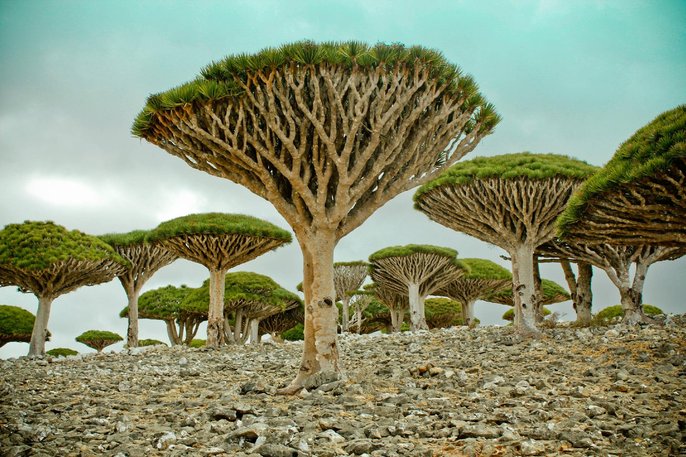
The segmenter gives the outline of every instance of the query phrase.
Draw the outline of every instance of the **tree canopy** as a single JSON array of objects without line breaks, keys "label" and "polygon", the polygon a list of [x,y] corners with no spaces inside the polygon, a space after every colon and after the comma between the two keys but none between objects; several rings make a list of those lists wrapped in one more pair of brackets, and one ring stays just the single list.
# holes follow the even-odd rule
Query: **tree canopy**
[{"label": "tree canopy", "polygon": [[0,305],[0,347],[9,342],[28,342],[30,341],[35,319],[34,315],[21,307],[8,305]]},{"label": "tree canopy", "polygon": [[[548,305],[570,300],[571,296],[566,289],[552,280],[542,279],[541,282],[541,290],[542,296],[540,304],[543,305]],[[514,305],[512,288],[504,288],[484,298],[484,300],[489,302],[512,306]]]},{"label": "tree canopy", "polygon": [[[140,318],[164,320],[174,320],[179,318],[180,308],[181,303],[194,289],[185,285],[177,286],[169,285],[147,291],[140,295],[138,302],[139,314]],[[128,316],[128,305],[120,313],[121,318]]]},{"label": "tree canopy", "polygon": [[581,186],[570,200],[566,210],[559,218],[559,232],[562,237],[590,243],[607,242],[626,244],[656,243],[669,245],[686,243],[686,197],[683,190],[686,185],[686,105],[681,105],[662,114],[640,129],[619,147],[610,161],[595,175]]},{"label": "tree canopy", "polygon": [[463,278],[468,279],[502,280],[512,280],[512,273],[507,269],[489,260],[478,258],[463,258],[459,261],[467,267],[466,272]]},{"label": "tree canopy", "polygon": [[76,341],[84,344],[100,352],[106,347],[124,339],[121,336],[114,332],[98,330],[88,330],[75,338]]}]

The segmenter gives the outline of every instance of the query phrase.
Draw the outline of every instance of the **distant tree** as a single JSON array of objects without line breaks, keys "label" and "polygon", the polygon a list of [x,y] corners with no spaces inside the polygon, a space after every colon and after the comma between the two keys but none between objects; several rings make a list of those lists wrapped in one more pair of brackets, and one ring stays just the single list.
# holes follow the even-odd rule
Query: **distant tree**
[{"label": "distant tree", "polygon": [[[514,321],[514,309],[512,308],[510,309],[509,309],[502,315],[502,319],[510,322]],[[548,308],[542,307],[542,312],[543,316],[547,316],[551,314],[551,312]]]},{"label": "distant tree", "polygon": [[86,285],[93,285],[109,281],[123,272],[128,265],[127,261],[116,253],[111,247],[97,238],[75,230],[70,231],[52,222],[38,222],[28,221],[21,224],[8,224],[0,233],[0,286],[17,285],[20,291],[33,293],[38,299],[39,303],[30,343],[29,356],[41,356],[45,354],[45,343],[51,306],[55,298]]},{"label": "distant tree", "polygon": [[469,258],[460,259],[461,263],[467,266],[468,270],[463,276],[452,281],[433,294],[451,298],[458,301],[461,306],[463,325],[471,325],[474,320],[474,302],[502,289],[511,288],[512,278],[510,271],[488,260],[482,259]]},{"label": "distant tree", "polygon": [[55,357],[64,357],[78,355],[78,351],[68,348],[56,348],[46,351],[46,354]]},{"label": "distant tree", "polygon": [[210,300],[207,321],[207,347],[217,347],[224,342],[223,283],[226,273],[229,269],[291,242],[291,234],[268,222],[249,216],[233,214],[207,213],[184,216],[162,223],[149,234],[150,242],[159,242],[166,248],[180,257],[204,265],[209,271]]},{"label": "distant tree", "polygon": [[104,348],[123,340],[121,336],[116,333],[108,331],[93,330],[89,330],[76,337],[75,340],[97,350],[99,354]]},{"label": "distant tree", "polygon": [[168,346],[164,342],[154,339],[143,339],[139,341],[139,346],[144,347],[149,346],[153,346],[157,345]]},{"label": "distant tree", "polygon": [[134,123],[132,132],[177,156],[193,167],[238,183],[271,202],[296,233],[303,255],[306,308],[303,358],[295,380],[282,393],[298,392],[305,380],[321,371],[339,373],[333,258],[335,243],[363,223],[373,212],[395,196],[424,182],[471,151],[500,121],[492,106],[480,96],[475,82],[435,51],[419,47],[380,44],[373,47],[357,42],[317,44],[307,41],[264,50],[256,54],[232,56],[206,67],[195,81],[148,98],[147,104]]},{"label": "distant tree", "polygon": [[[624,318],[624,310],[620,303],[620,305],[609,306],[601,310],[594,316],[593,321],[596,325],[609,325],[616,321]],[[655,306],[647,304],[642,304],[641,308],[646,315],[651,316],[659,315],[664,313],[661,309]]]},{"label": "distant tree", "polygon": [[0,305],[0,347],[10,342],[30,342],[35,320],[35,316],[28,311],[17,306],[5,305]]},{"label": "distant tree", "polygon": [[536,310],[539,306],[534,277],[534,254],[536,247],[554,238],[556,229],[555,220],[563,210],[572,192],[597,169],[593,166],[568,157],[551,154],[516,153],[487,157],[481,157],[456,164],[438,178],[422,186],[414,195],[415,208],[425,213],[436,222],[505,249],[512,258],[513,289],[517,291],[515,298],[515,326],[519,332],[538,332],[536,325]]},{"label": "distant tree", "polygon": [[364,288],[347,292],[350,298],[349,303],[351,303],[353,307],[353,316],[349,323],[355,326],[357,335],[358,334],[362,333],[363,324],[365,320],[365,311],[375,298],[376,298],[374,292],[368,288]]},{"label": "distant tree", "polygon": [[273,336],[277,336],[298,324],[303,324],[304,320],[304,308],[301,302],[300,305],[283,312],[272,315],[260,321],[259,330],[260,336],[264,334],[270,334]]},{"label": "distant tree", "polygon": [[351,297],[350,292],[360,289],[368,273],[368,263],[361,261],[355,261],[353,262],[338,262],[334,263],[334,284],[336,295],[336,301],[340,301],[342,305],[341,316],[341,330],[345,332],[349,331],[349,304]]},{"label": "distant tree", "polygon": [[606,243],[628,245],[653,245],[686,246],[686,132],[686,105],[681,105],[665,112],[639,130],[619,147],[610,161],[575,193],[559,220],[559,234],[565,241],[585,244]]},{"label": "distant tree", "polygon": [[604,270],[610,280],[618,289],[623,310],[624,322],[634,324],[647,320],[641,306],[643,286],[647,275],[648,269],[653,263],[665,260],[673,260],[682,256],[686,253],[686,246],[630,245],[596,244],[582,244],[557,240],[541,246],[540,251],[553,255],[591,264]]},{"label": "distant tree", "polygon": [[[252,335],[252,341],[257,342],[260,321],[270,316],[301,306],[301,300],[297,295],[281,287],[272,279],[267,276],[250,272],[233,272],[225,275],[223,301],[223,317],[226,321],[224,326],[227,340],[238,342],[246,341],[248,337]],[[202,286],[188,294],[181,304],[181,309],[190,314],[196,314],[207,313],[210,296],[210,283],[207,279]],[[233,333],[229,319],[230,312],[234,314]]]},{"label": "distant tree", "polygon": [[[180,305],[193,289],[183,285],[179,287],[170,285],[147,291],[138,298],[138,313],[140,318],[145,319],[161,320],[165,322],[169,339],[172,345],[189,344],[196,335],[200,324],[207,319],[207,312],[199,314],[186,312]],[[120,318],[128,317],[128,306],[120,312]]]},{"label": "distant tree", "polygon": [[411,330],[429,329],[425,319],[424,300],[430,295],[455,279],[464,275],[466,270],[457,258],[457,251],[449,248],[427,245],[405,245],[385,248],[374,253],[369,256],[371,276],[374,282],[392,289],[397,293],[406,294],[409,298]]},{"label": "distant tree", "polygon": [[[390,323],[389,330],[395,333],[400,332],[406,314],[409,310],[409,298],[407,293],[399,292],[388,284],[374,282],[372,286],[375,294],[378,299],[388,309],[388,322]],[[378,311],[375,316],[375,320],[382,320],[383,316]]]},{"label": "distant tree", "polygon": [[[540,305],[543,306],[558,303],[569,300],[571,296],[562,286],[551,280],[543,279],[541,282],[541,297],[539,300]],[[484,298],[484,301],[501,304],[509,306],[515,306],[515,301],[513,298],[513,293],[511,288],[504,288]],[[515,319],[516,317],[516,308],[515,310]]]},{"label": "distant tree", "polygon": [[462,306],[457,300],[441,297],[430,297],[425,302],[425,310],[427,323],[430,329],[439,328],[446,328],[459,325],[464,325]]},{"label": "distant tree", "polygon": [[129,266],[126,271],[118,276],[128,298],[128,312],[127,347],[138,347],[138,298],[142,288],[149,279],[161,268],[171,263],[177,259],[177,255],[171,252],[159,243],[151,243],[146,240],[149,231],[138,230],[120,234],[107,234],[98,237],[113,247],[116,252],[130,262]]}]

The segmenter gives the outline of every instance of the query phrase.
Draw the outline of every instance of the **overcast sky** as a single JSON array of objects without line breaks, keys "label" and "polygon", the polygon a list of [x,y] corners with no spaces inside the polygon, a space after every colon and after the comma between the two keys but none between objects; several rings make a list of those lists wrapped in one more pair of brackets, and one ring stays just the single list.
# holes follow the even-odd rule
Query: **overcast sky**
[{"label": "overcast sky", "polygon": [[[152,228],[163,220],[195,212],[247,213],[289,228],[272,206],[234,183],[196,171],[157,147],[132,137],[129,127],[149,95],[193,79],[204,65],[225,56],[304,39],[398,42],[435,48],[472,76],[503,118],[497,129],[466,158],[523,151],[561,153],[601,166],[610,158],[620,143],[659,114],[686,101],[686,1],[646,0],[388,1],[384,0],[292,1],[64,1],[0,0],[0,183],[0,226],[30,220],[48,220],[93,234]],[[366,223],[340,242],[335,253],[338,261],[366,259],[371,252],[390,245],[424,243],[453,247],[461,257],[483,257],[509,267],[500,249],[442,227],[412,208],[411,191],[397,197],[369,218]],[[88,329],[112,330],[126,336],[126,321],[117,315],[127,302],[122,286],[118,281],[82,289],[55,299],[48,327],[54,336],[45,348],[70,347],[84,353],[91,350],[73,339]],[[653,265],[645,286],[644,301],[670,312],[685,312],[686,259]],[[291,291],[301,279],[301,256],[295,243],[236,268],[266,274]],[[183,260],[161,270],[147,284],[144,291],[170,284],[199,286],[208,275],[203,267]],[[619,302],[619,295],[601,270],[596,270],[593,283],[594,311]],[[0,303],[21,306],[35,314],[38,300],[11,287],[0,288]],[[478,302],[475,315],[485,323],[498,323],[506,307]],[[140,337],[168,341],[162,322],[142,320]],[[0,349],[0,358],[27,354],[28,343],[11,343]],[[559,265],[545,265],[543,275],[564,285]],[[550,307],[574,319],[570,302]]]}]

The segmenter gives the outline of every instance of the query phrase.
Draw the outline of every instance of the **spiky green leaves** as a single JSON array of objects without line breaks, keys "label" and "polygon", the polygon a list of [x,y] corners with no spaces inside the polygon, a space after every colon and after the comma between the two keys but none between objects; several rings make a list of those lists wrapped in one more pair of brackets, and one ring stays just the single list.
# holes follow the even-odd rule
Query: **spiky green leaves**
[{"label": "spiky green leaves", "polygon": [[485,102],[472,78],[463,74],[457,66],[448,62],[440,52],[419,46],[407,47],[399,43],[370,45],[357,41],[316,43],[311,41],[299,41],[276,48],[270,47],[253,54],[243,54],[233,55],[204,67],[199,77],[193,81],[149,97],[145,106],[134,122],[132,132],[135,136],[145,138],[149,130],[156,121],[159,113],[197,102],[217,101],[225,98],[242,97],[252,77],[281,68],[291,68],[295,70],[302,67],[335,66],[358,72],[384,71],[389,72],[403,71],[410,74],[420,67],[428,72],[432,79],[445,88],[445,96],[454,96],[465,99],[463,111],[478,112],[476,121],[482,130],[490,132],[500,120],[492,105]]},{"label": "spiky green leaves", "polygon": [[[682,105],[660,115],[651,122],[640,129],[619,147],[610,161],[596,174],[585,182],[576,192],[570,200],[566,210],[558,219],[558,223],[561,236],[566,236],[573,232],[582,232],[589,229],[581,223],[584,218],[594,217],[597,212],[599,221],[605,219],[604,214],[614,209],[608,208],[599,208],[592,211],[590,207],[605,200],[617,201],[617,206],[621,206],[623,202],[641,207],[635,200],[645,202],[646,207],[652,204],[659,211],[665,214],[666,219],[673,217],[675,212],[683,212],[686,202],[678,194],[683,195],[684,177],[686,173],[686,105]],[[639,214],[631,214],[627,219],[626,231],[640,231],[640,224],[631,222],[628,218],[640,218]],[[667,226],[657,227],[660,214],[655,214],[645,219],[654,219],[657,225],[652,229],[664,232],[669,230]],[[632,186],[637,188],[637,200],[628,194]],[[656,183],[657,193],[651,190],[651,182]]]},{"label": "spiky green leaves", "polygon": [[528,152],[523,152],[486,157],[478,157],[474,159],[457,163],[443,173],[437,178],[421,186],[414,195],[415,207],[417,207],[416,202],[421,199],[423,195],[436,188],[443,186],[455,186],[466,185],[480,179],[497,178],[505,180],[519,179],[540,180],[555,177],[565,177],[580,180],[586,179],[595,172],[597,168],[582,161],[562,155],[552,154],[535,154]]},{"label": "spiky green leaves", "polygon": [[[70,231],[65,228],[50,221],[42,222],[27,221],[21,224],[10,224],[0,231],[0,271],[4,268],[15,269],[25,271],[37,271],[44,270],[56,264],[70,260],[99,262],[105,260],[111,260],[122,265],[128,265],[127,261],[116,253],[111,246],[96,237],[85,234],[77,230]],[[0,284],[4,284],[1,277]]]},{"label": "spiky green leaves", "polygon": [[173,219],[162,223],[150,233],[149,240],[156,241],[186,235],[243,235],[253,237],[265,237],[280,240],[288,244],[292,239],[291,234],[273,224],[251,216],[236,214],[214,213],[204,213],[202,214],[193,214]]},{"label": "spiky green leaves", "polygon": [[0,305],[0,347],[8,342],[29,342],[30,340],[35,320],[35,316],[27,310],[16,306],[6,305]]}]

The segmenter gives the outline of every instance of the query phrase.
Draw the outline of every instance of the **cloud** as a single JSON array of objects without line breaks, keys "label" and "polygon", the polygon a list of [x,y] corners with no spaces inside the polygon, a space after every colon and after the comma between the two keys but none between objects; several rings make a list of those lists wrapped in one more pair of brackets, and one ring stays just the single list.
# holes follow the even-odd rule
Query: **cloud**
[{"label": "cloud", "polygon": [[56,206],[73,207],[80,207],[86,209],[106,205],[110,203],[119,196],[117,192],[111,188],[99,188],[93,183],[82,180],[57,176],[46,176],[38,175],[27,179],[24,189],[31,197],[45,203]]}]

